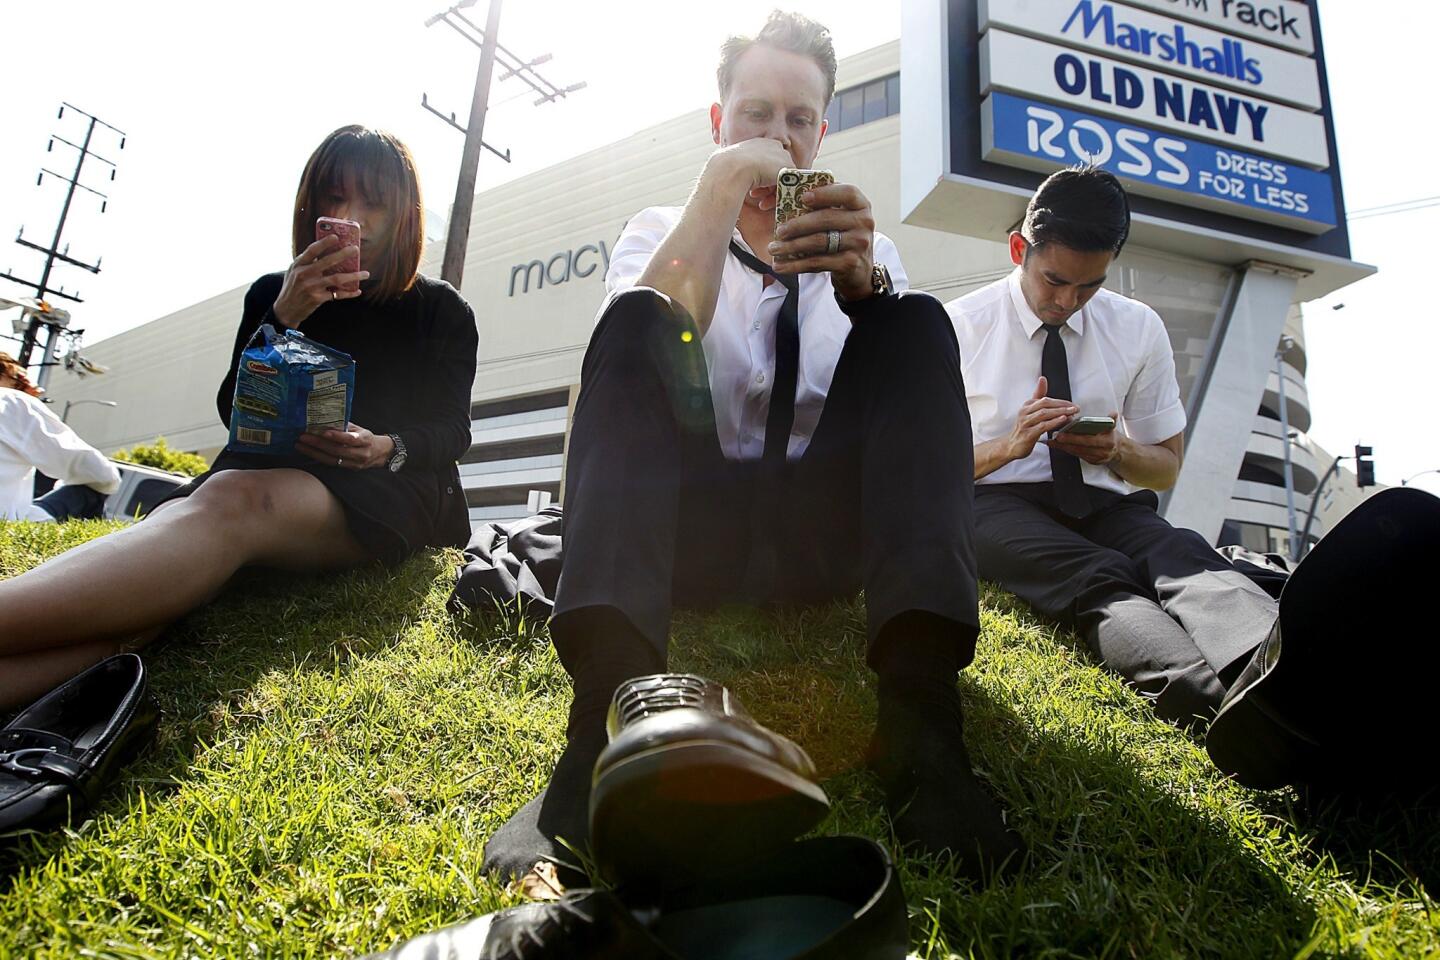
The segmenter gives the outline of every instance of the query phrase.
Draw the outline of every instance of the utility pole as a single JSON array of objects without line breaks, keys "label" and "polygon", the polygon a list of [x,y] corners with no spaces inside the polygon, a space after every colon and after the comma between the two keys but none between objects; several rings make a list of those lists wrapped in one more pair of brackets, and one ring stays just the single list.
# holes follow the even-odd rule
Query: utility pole
[{"label": "utility pole", "polygon": [[425,20],[426,27],[442,21],[481,50],[468,124],[461,127],[453,112],[447,116],[429,104],[428,95],[422,93],[422,106],[464,134],[465,138],[454,201],[452,205],[442,268],[442,278],[458,290],[461,284],[472,216],[479,157],[482,147],[510,163],[510,150],[502,152],[482,140],[494,67],[497,61],[505,68],[501,81],[517,76],[540,95],[535,104],[552,102],[586,86],[583,81],[561,89],[538,74],[533,68],[552,58],[547,54],[525,62],[497,42],[502,0],[490,0],[485,28],[481,29],[459,11],[474,5],[477,0],[461,0],[452,7]]},{"label": "utility pole", "polygon": [[46,328],[47,336],[37,383],[44,388],[54,361],[55,345],[58,333],[68,322],[68,313],[56,310],[57,320],[46,319],[51,310],[47,302],[47,295],[52,294],[78,303],[83,302],[79,295],[64,292],[63,286],[52,289],[49,285],[56,261],[82,268],[97,275],[101,268],[99,258],[93,265],[68,256],[68,244],[61,248],[61,240],[68,215],[77,189],[84,190],[100,198],[102,214],[106,210],[108,196],[79,182],[86,159],[93,157],[111,168],[110,180],[114,180],[116,164],[89,149],[98,125],[120,135],[119,149],[124,149],[126,137],[123,131],[67,103],[62,103],[56,119],[63,119],[67,108],[89,120],[82,145],[76,144],[57,135],[52,136],[46,150],[51,152],[56,141],[79,151],[74,171],[70,178],[44,167],[36,180],[39,186],[47,174],[68,183],[68,188],[51,244],[45,247],[24,239],[22,226],[15,243],[45,254],[45,262],[39,282],[25,280],[6,272],[0,272],[0,277],[33,288],[41,308],[30,312],[30,319],[24,333],[18,361],[23,368],[28,368],[35,343],[42,325]]}]

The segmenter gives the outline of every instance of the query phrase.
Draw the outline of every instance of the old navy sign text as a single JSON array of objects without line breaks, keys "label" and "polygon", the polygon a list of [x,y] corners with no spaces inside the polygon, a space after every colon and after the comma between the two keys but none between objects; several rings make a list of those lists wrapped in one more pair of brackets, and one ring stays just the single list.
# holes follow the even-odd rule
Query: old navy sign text
[{"label": "old navy sign text", "polygon": [[984,160],[1048,172],[1077,162],[1092,162],[1127,180],[1138,193],[1318,234],[1337,226],[1331,176],[1305,168],[1067,109],[995,92],[982,105],[982,148]]},{"label": "old navy sign text", "polygon": [[1324,168],[1329,164],[1328,142],[1322,116],[1181,78],[992,28],[980,41],[981,94],[997,89],[1054,101],[1066,106],[1090,109],[1126,120],[1167,129]]},{"label": "old navy sign text", "polygon": [[1309,58],[1246,39],[1238,39],[1207,28],[1103,0],[979,0],[979,30],[983,32],[993,26],[1110,54],[1132,61],[1246,91],[1258,97],[1290,103],[1313,110],[1322,106],[1317,65]]}]

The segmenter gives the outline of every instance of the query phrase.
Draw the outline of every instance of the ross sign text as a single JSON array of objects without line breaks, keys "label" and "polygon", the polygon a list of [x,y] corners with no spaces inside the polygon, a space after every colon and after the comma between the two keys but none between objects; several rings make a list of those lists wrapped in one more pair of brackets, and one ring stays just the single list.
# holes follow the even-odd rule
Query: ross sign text
[{"label": "ross sign text", "polygon": [[982,159],[1048,172],[1077,163],[1095,163],[1125,180],[1136,192],[1320,235],[1337,225],[1332,178],[1328,174],[1052,105],[995,92],[982,103]]}]

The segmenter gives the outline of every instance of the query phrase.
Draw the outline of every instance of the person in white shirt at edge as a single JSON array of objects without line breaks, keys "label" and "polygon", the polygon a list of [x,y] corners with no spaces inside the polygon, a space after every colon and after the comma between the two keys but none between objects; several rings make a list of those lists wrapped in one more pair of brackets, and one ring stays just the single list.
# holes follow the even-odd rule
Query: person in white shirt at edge
[{"label": "person in white shirt at edge", "polygon": [[[947,304],[960,346],[974,435],[978,574],[1021,597],[1042,613],[1077,628],[1098,658],[1125,677],[1166,718],[1188,726],[1209,719],[1277,621],[1278,603],[1193,531],[1174,528],[1157,514],[1157,491],[1173,487],[1182,463],[1184,416],[1166,327],[1154,309],[1102,287],[1129,233],[1129,201],[1116,177],[1088,166],[1056,172],[1031,198],[1022,227],[1008,236],[1014,270],[1009,276]],[[1117,428],[1090,437],[1053,433],[1078,416],[1110,416]]]},{"label": "person in white shirt at edge", "polygon": [[[1019,860],[1022,845],[972,771],[965,750],[956,675],[972,659],[979,622],[972,539],[970,449],[936,448],[935,432],[970,435],[955,340],[942,306],[926,293],[894,293],[906,280],[893,243],[875,232],[869,199],[852,183],[819,187],[803,199],[812,211],[775,228],[776,180],[782,167],[812,168],[825,131],[824,113],[834,93],[835,55],[826,29],[804,17],[776,12],[755,39],[733,37],[724,45],[718,74],[720,99],[708,112],[716,150],[705,163],[684,208],[646,208],[630,220],[613,250],[604,302],[583,365],[567,467],[565,557],[550,628],[557,651],[575,682],[566,746],[547,789],[519,811],[487,844],[484,869],[518,877],[548,858],[576,880],[565,844],[584,850],[591,771],[605,741],[604,714],[618,683],[664,670],[672,603],[699,607],[729,600],[809,602],[866,591],[870,664],[878,673],[879,717],[868,760],[881,778],[899,839],[929,853],[949,850],[974,877]],[[798,281],[798,359],[786,330],[788,285]]]},{"label": "person in white shirt at edge", "polygon": [[89,487],[101,495],[112,493],[119,487],[120,475],[116,467],[100,452],[86,443],[48,409],[18,363],[6,353],[0,353],[0,520],[54,521],[57,516],[32,498],[36,468],[66,485]]}]

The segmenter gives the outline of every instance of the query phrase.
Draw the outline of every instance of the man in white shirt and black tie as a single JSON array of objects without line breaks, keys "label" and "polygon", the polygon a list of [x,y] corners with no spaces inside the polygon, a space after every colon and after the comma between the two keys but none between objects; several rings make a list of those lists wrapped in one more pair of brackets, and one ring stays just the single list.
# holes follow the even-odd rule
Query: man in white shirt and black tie
[{"label": "man in white shirt and black tie", "polygon": [[647,208],[631,218],[613,251],[602,309],[585,358],[567,463],[565,555],[551,626],[553,640],[575,686],[565,749],[546,791],[517,813],[487,845],[485,869],[523,875],[540,859],[573,860],[555,838],[583,848],[591,769],[605,742],[604,714],[618,683],[664,669],[672,604],[707,605],[728,601],[816,601],[866,592],[870,664],[878,673],[879,715],[869,761],[881,778],[899,839],[929,853],[948,850],[976,877],[1016,858],[1021,844],[969,768],[955,674],[973,658],[978,612],[972,541],[970,445],[935,445],[935,436],[970,436],[959,358],[945,310],[929,295],[905,292],[905,273],[892,242],[875,231],[869,202],[858,186],[841,183],[817,188],[803,199],[812,211],[776,229],[776,182],[780,169],[813,167],[834,89],[835,57],[826,28],[803,17],[776,12],[755,39],[734,37],[724,45],[710,122],[717,149],[706,162],[684,208]]},{"label": "man in white shirt and black tie", "polygon": [[[1277,627],[1278,603],[1193,531],[1173,527],[1157,514],[1157,491],[1172,487],[1182,464],[1185,417],[1175,376],[1172,348],[1162,319],[1147,305],[1102,288],[1129,233],[1129,202],[1117,178],[1099,168],[1074,168],[1049,176],[1030,200],[1022,226],[1008,237],[1014,270],[1009,276],[947,304],[957,332],[973,429],[978,573],[1029,602],[1037,611],[1076,627],[1099,658],[1150,699],[1159,715],[1186,725],[1214,717],[1232,686],[1238,692],[1266,662],[1262,647]],[[1309,777],[1302,755],[1315,752],[1279,707],[1235,712],[1226,720],[1226,751],[1218,756],[1212,729],[1211,754],[1219,764],[1246,739],[1254,747],[1240,775],[1243,782],[1274,787]],[[1078,417],[1113,417],[1115,427],[1089,436],[1057,432]]]}]

